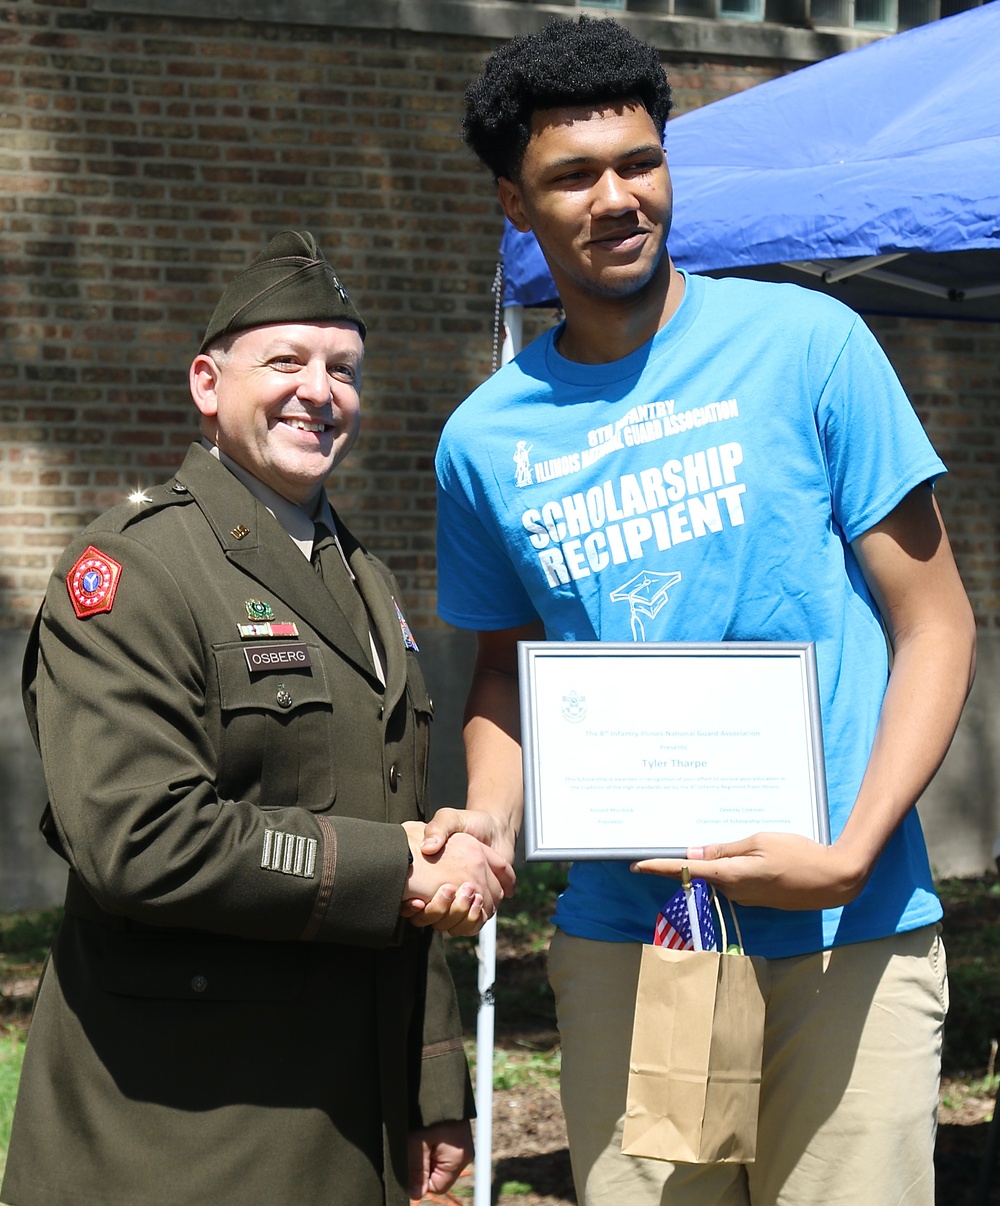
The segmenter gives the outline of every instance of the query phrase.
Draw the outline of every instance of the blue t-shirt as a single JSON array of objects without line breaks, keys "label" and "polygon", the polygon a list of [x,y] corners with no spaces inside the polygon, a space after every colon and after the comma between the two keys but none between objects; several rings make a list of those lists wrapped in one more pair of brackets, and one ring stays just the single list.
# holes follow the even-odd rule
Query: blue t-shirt
[{"label": "blue t-shirt", "polygon": [[[865,324],[849,309],[820,294],[793,286],[687,276],[681,307],[651,341],[621,361],[591,366],[567,360],[556,351],[557,328],[536,340],[467,399],[444,428],[437,459],[439,522],[439,615],[456,626],[485,631],[518,626],[542,618],[548,640],[672,641],[814,641],[816,648],[832,837],[838,836],[854,803],[868,760],[889,671],[882,624],[849,543],[888,515],[910,490],[944,471],[887,360]],[[927,924],[940,918],[918,817],[912,809],[887,847],[863,893],[850,906],[818,912],[742,907],[737,911],[747,952],[781,957],[884,936]],[[558,905],[556,921],[568,934],[614,941],[649,941],[658,908],[675,887],[669,880],[630,872],[627,862],[579,862]],[[671,581],[665,600],[638,613],[629,603],[631,579],[650,570]]]}]

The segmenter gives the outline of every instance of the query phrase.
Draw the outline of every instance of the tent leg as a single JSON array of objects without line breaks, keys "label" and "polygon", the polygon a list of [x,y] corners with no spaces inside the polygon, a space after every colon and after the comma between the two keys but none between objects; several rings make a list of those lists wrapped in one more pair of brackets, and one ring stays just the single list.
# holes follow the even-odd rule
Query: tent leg
[{"label": "tent leg", "polygon": [[474,1167],[474,1206],[491,1206],[492,1182],[492,1124],[494,1035],[495,1013],[494,990],[496,966],[496,915],[480,931],[477,950],[479,1003],[477,1021],[475,1098],[476,1102],[476,1149]]},{"label": "tent leg", "polygon": [[506,364],[517,355],[521,349],[523,340],[523,306],[517,305],[513,306],[505,306],[503,310],[504,328],[504,337],[501,352],[501,364]]}]

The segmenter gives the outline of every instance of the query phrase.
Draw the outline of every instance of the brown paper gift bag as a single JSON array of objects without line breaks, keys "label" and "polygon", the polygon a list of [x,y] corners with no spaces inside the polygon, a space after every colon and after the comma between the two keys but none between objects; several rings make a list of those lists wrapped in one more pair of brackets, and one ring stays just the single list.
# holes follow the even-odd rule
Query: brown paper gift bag
[{"label": "brown paper gift bag", "polygon": [[673,950],[663,946],[643,945],[636,1004],[622,1150],[624,1154],[688,1163],[751,1162],[755,1157],[764,1021],[763,983],[767,968],[764,959],[711,951]]}]

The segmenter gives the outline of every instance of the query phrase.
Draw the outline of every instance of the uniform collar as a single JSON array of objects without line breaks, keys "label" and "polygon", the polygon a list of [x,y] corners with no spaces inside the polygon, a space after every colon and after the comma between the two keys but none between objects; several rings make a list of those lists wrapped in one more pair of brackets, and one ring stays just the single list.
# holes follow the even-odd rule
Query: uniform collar
[{"label": "uniform collar", "polygon": [[314,526],[316,522],[323,523],[332,534],[343,555],[331,505],[325,491],[320,491],[318,501],[311,515],[257,478],[207,439],[203,438],[199,441],[203,447],[235,476],[275,519],[307,559],[311,559],[314,541]]}]

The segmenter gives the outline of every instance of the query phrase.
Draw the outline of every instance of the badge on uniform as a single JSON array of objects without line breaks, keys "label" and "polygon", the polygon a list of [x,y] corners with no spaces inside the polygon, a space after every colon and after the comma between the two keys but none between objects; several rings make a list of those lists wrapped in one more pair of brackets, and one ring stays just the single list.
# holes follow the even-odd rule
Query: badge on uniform
[{"label": "badge on uniform", "polygon": [[237,628],[241,639],[246,640],[285,637],[298,637],[297,624],[290,622],[263,622],[261,623],[238,624]]},{"label": "badge on uniform", "polygon": [[83,553],[68,573],[66,583],[72,606],[77,617],[82,619],[97,614],[111,611],[123,570],[121,564],[91,545]]},{"label": "badge on uniform", "polygon": [[419,647],[416,642],[409,626],[394,597],[393,596],[392,601],[401,629],[405,648],[414,652],[419,652]]},{"label": "badge on uniform", "polygon": [[244,601],[248,620],[262,622],[271,621],[275,619],[275,614],[270,604],[260,600],[252,599]]}]

